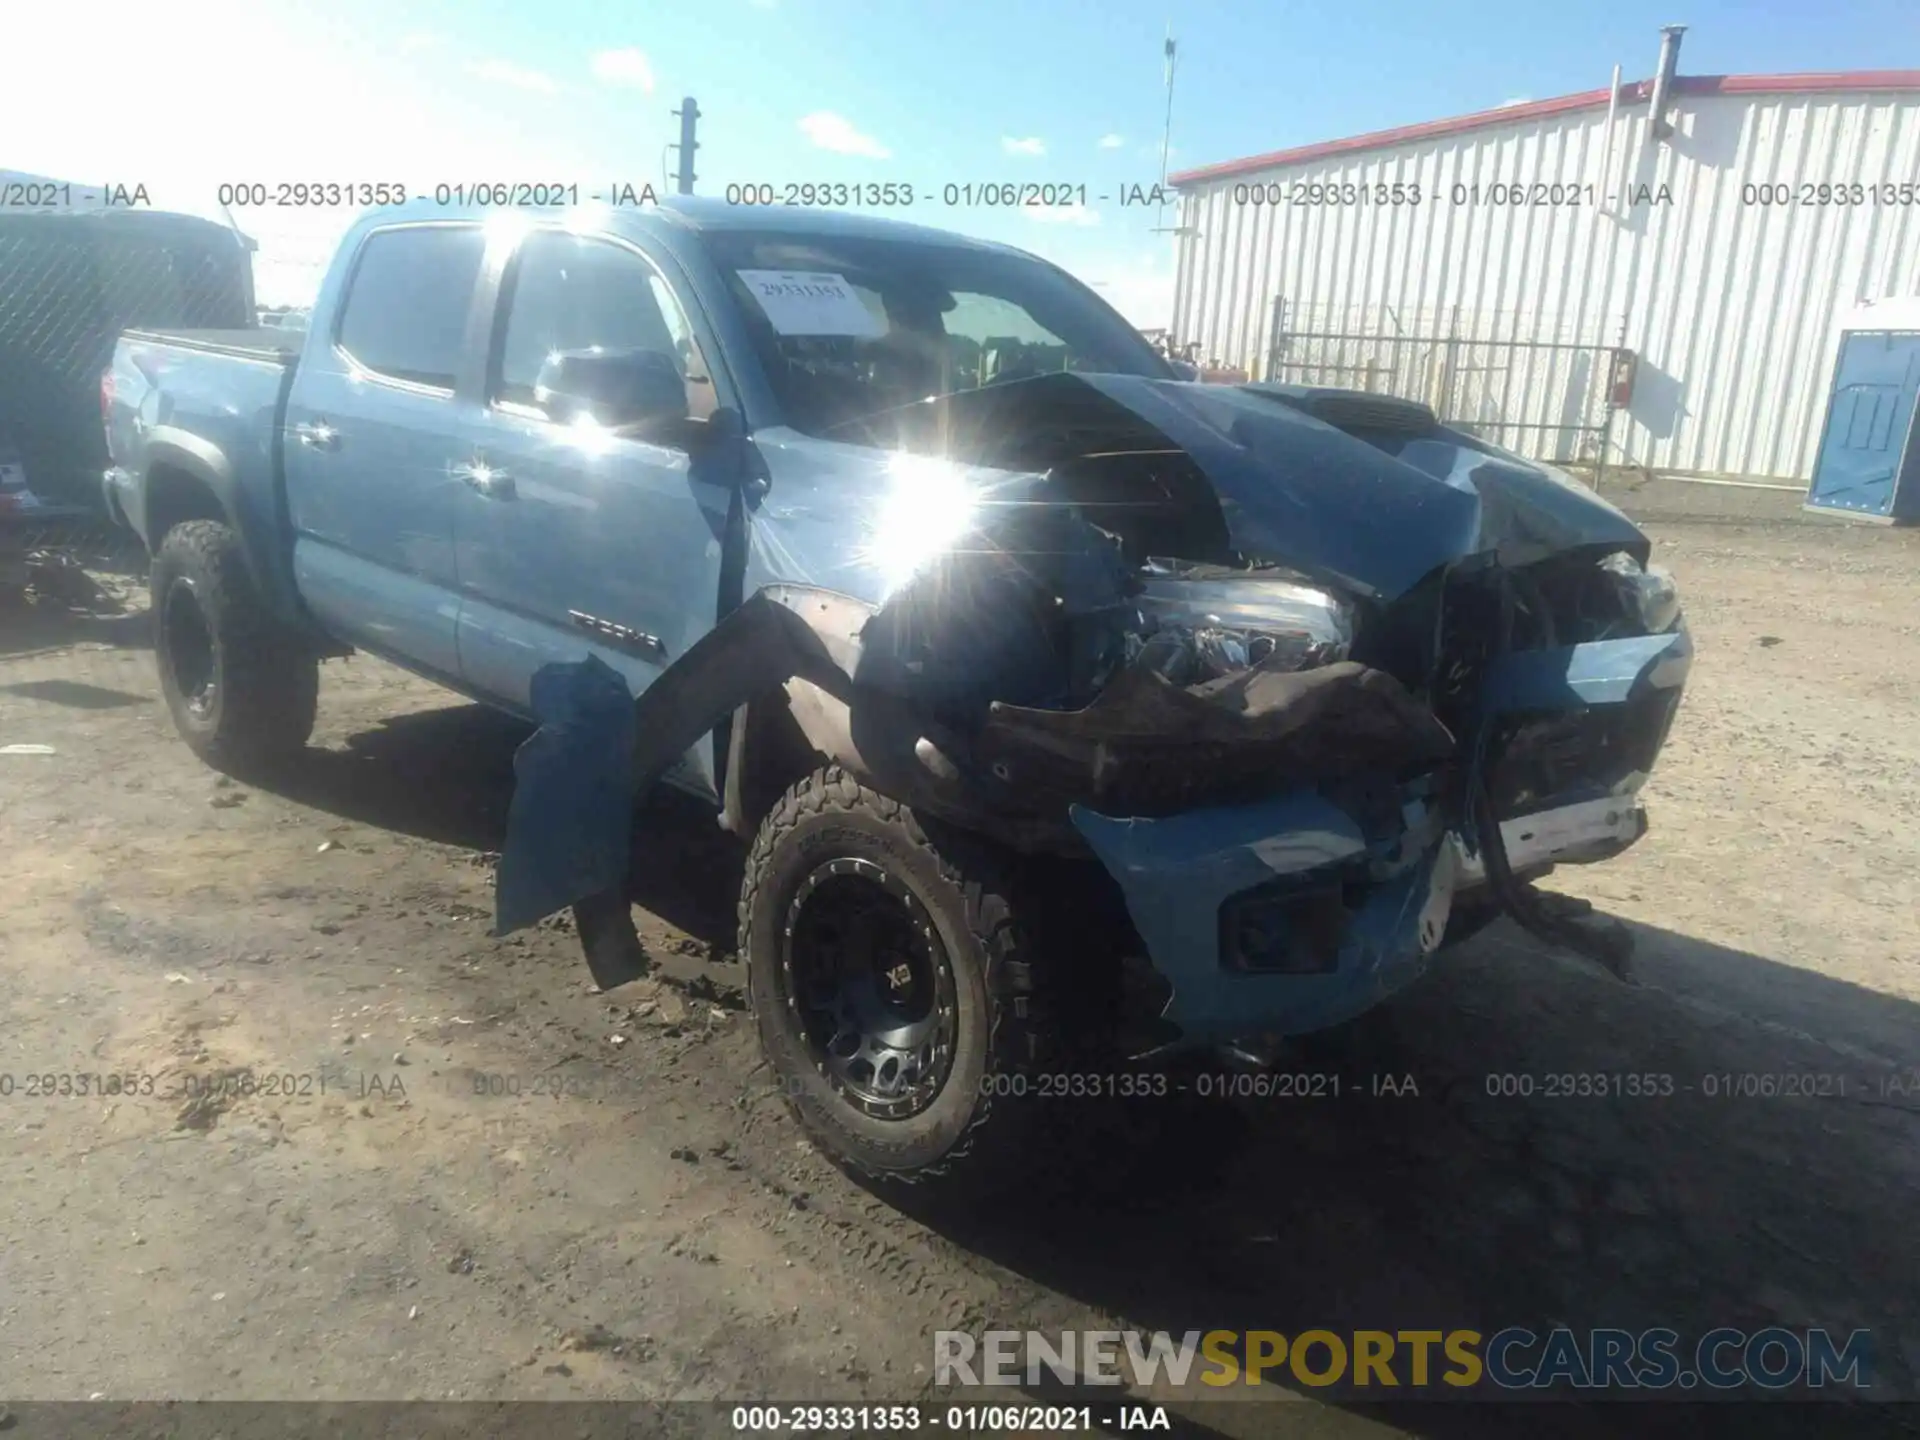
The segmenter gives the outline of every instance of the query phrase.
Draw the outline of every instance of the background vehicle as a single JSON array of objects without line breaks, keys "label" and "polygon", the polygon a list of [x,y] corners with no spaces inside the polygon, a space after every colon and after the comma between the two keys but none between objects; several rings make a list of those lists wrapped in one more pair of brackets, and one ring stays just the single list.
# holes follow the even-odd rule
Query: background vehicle
[{"label": "background vehicle", "polygon": [[[58,209],[0,209],[0,438],[0,449],[10,440],[22,482],[48,507],[92,512],[99,503],[98,477],[106,462],[100,420],[100,377],[121,331],[134,326],[238,326],[250,324],[254,311],[250,244],[223,226],[199,218],[128,206],[85,203],[83,187],[48,181],[28,185],[19,193],[53,196]],[[0,171],[0,181],[30,179]]]},{"label": "background vehicle", "polygon": [[[833,1155],[869,1173],[908,1179],[1018,1153],[1029,1078],[1052,1073],[1081,1029],[1133,1056],[1322,1029],[1354,1016],[1418,975],[1449,934],[1499,907],[1606,960],[1526,885],[1551,866],[1617,854],[1645,829],[1636,795],[1670,726],[1691,652],[1676,600],[1627,518],[1568,480],[1441,426],[1422,406],[1333,390],[1189,384],[1089,289],[1021,252],[870,218],[680,202],[653,210],[591,213],[400,210],[366,218],[342,242],[305,333],[130,332],[108,376],[109,504],[149,542],[162,685],[179,730],[214,765],[261,766],[303,746],[314,721],[319,659],[360,647],[542,724],[515,805],[623,820],[633,792],[662,777],[706,799],[752,845],[741,900],[741,951],[763,1044],[802,1123]],[[575,902],[590,965],[604,986],[640,973],[616,839],[569,818],[502,859],[502,927]],[[1144,1007],[1130,1013],[1123,955],[1142,950]]]}]

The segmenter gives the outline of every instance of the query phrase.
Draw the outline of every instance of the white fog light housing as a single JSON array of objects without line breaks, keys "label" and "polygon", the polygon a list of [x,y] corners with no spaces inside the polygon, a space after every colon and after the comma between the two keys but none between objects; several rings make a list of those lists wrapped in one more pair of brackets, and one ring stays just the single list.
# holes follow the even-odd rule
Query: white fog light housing
[{"label": "white fog light housing", "polygon": [[1600,567],[1612,577],[1628,614],[1636,618],[1648,634],[1663,634],[1671,630],[1680,618],[1681,606],[1675,581],[1669,572],[1658,566],[1643,566],[1628,553],[1618,552],[1600,561]]}]

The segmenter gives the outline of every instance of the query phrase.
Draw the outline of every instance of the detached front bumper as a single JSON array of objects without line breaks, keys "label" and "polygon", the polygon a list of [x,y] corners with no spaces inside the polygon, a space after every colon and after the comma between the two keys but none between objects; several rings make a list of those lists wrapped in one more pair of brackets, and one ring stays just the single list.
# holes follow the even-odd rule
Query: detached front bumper
[{"label": "detached front bumper", "polygon": [[[1480,850],[1457,817],[1441,816],[1426,778],[1399,787],[1386,782],[1361,792],[1309,786],[1251,804],[1198,808],[1162,818],[1117,817],[1075,805],[1071,821],[1118,883],[1149,958],[1174,991],[1162,1017],[1179,1029],[1181,1046],[1309,1032],[1349,1021],[1418,977],[1442,942],[1454,898],[1486,881]],[[1673,719],[1691,660],[1690,637],[1679,628],[1669,634],[1518,653],[1490,669],[1482,694],[1500,737],[1488,761],[1509,862],[1517,874],[1608,858],[1637,841],[1647,826],[1636,796]]]}]

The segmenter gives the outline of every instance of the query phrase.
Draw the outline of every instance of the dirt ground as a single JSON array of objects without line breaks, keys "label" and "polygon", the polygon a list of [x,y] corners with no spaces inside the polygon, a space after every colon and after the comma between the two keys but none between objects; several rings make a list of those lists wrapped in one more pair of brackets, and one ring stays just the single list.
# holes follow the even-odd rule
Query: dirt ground
[{"label": "dirt ground", "polygon": [[[1649,794],[1653,833],[1616,863],[1553,877],[1638,931],[1640,985],[1624,987],[1502,924],[1460,950],[1343,1051],[1341,1100],[1187,1103],[1144,1160],[1120,1154],[1066,1196],[964,1216],[910,1212],[851,1183],[807,1149],[759,1071],[730,951],[739,854],[677,805],[658,806],[644,936],[669,973],[610,995],[596,994],[565,926],[491,939],[491,860],[500,843],[519,728],[366,658],[326,666],[316,748],[273,792],[215,778],[175,739],[159,697],[135,584],[124,615],[82,616],[44,605],[0,627],[0,744],[50,744],[54,754],[0,754],[0,1015],[0,1398],[907,1399],[928,1396],[935,1328],[1395,1328],[1816,1326],[1875,1332],[1876,1393],[1914,1396],[1920,1375],[1920,907],[1920,535],[1785,519],[1655,521],[1657,552],[1680,576],[1699,650],[1687,702]],[[1363,1412],[1304,1403],[1188,1433],[1450,1436],[1491,1433],[1494,1420],[1440,1402]],[[1675,1077],[1667,1099],[1491,1096],[1488,1076],[1630,1071]],[[1500,1434],[1651,1434],[1647,1406],[1538,1407]],[[1744,1434],[1835,1434],[1838,1409],[1822,1404],[1747,1416]],[[136,1076],[123,1095],[32,1094],[28,1076]],[[1822,1097],[1741,1095],[1740,1076],[1841,1076]],[[193,1093],[210,1078],[239,1072],[282,1094]],[[1376,1073],[1413,1077],[1418,1094],[1368,1095]],[[1871,1421],[1903,1434],[1903,1412],[1875,1406]]]}]

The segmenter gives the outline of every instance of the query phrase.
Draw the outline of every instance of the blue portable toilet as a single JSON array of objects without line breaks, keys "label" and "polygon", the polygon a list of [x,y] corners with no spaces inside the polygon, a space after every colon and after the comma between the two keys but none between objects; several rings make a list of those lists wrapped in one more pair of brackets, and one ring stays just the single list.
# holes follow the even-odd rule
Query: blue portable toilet
[{"label": "blue portable toilet", "polygon": [[1858,307],[1841,323],[1826,417],[1805,508],[1883,523],[1920,523],[1920,300],[1893,300]]}]

